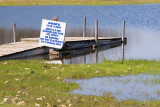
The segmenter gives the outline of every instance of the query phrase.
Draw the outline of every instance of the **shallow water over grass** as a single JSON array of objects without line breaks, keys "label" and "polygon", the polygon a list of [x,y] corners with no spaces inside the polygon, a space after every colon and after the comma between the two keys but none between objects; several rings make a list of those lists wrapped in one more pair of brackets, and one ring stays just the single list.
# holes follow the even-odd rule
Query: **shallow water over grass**
[{"label": "shallow water over grass", "polygon": [[103,96],[110,94],[114,97],[117,98],[118,101],[129,100],[131,99],[141,101],[145,101],[145,100],[149,101],[154,99],[159,100],[160,100],[160,75],[159,75],[140,74],[136,75],[120,76],[99,77],[97,77],[89,79],[85,79],[69,80],[65,80],[68,82],[74,82],[80,85],[80,89],[76,89],[70,92],[72,94],[90,95]]}]

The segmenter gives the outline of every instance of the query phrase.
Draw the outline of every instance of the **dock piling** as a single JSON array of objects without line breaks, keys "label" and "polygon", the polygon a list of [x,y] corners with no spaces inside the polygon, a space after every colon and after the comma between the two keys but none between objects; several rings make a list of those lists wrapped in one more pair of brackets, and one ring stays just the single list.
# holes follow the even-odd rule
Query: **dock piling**
[{"label": "dock piling", "polygon": [[124,42],[125,32],[125,21],[122,21],[122,44]]},{"label": "dock piling", "polygon": [[97,45],[98,42],[98,20],[96,20],[95,23],[95,41]]},{"label": "dock piling", "polygon": [[83,37],[87,36],[86,35],[86,17],[84,17],[84,18],[83,22],[84,20],[83,25]]},{"label": "dock piling", "polygon": [[13,42],[16,42],[16,23],[13,23]]}]

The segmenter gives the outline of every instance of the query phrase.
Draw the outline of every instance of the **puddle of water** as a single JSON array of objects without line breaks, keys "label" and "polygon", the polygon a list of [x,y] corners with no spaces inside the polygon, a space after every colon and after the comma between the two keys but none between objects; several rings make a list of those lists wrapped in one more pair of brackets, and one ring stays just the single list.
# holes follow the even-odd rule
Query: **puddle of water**
[{"label": "puddle of water", "polygon": [[115,76],[103,77],[99,77],[88,79],[67,80],[65,81],[69,82],[74,82],[80,85],[80,89],[76,89],[70,92],[72,94],[91,95],[100,96],[104,96],[106,92],[107,93],[111,93],[113,97],[117,98],[119,102],[120,101],[126,100],[130,99],[134,99],[135,100],[142,101],[146,100],[148,101],[153,99],[160,100],[160,94],[158,94],[160,90],[160,75],[153,75],[143,74],[140,74],[136,75],[130,75],[122,77]]}]

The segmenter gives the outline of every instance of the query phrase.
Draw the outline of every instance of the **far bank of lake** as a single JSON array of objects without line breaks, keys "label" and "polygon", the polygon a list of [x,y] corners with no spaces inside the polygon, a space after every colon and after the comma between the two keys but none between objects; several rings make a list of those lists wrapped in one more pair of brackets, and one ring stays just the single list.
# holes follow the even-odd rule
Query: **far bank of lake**
[{"label": "far bank of lake", "polygon": [[158,0],[134,0],[130,1],[126,0],[107,0],[109,1],[104,0],[98,1],[100,0],[93,0],[95,1],[89,0],[84,0],[86,1],[80,0],[59,0],[61,1],[53,0],[44,0],[46,1],[38,0],[13,0],[15,1],[11,0],[6,0],[8,1],[1,0],[0,2],[0,6],[31,6],[46,5],[126,5],[131,4],[129,5],[138,4],[147,4],[160,3],[160,1]]}]

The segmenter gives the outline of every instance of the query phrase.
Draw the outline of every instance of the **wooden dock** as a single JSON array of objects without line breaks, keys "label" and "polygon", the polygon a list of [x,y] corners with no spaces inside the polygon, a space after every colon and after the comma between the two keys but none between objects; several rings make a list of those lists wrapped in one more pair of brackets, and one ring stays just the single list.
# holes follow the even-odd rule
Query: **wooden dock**
[{"label": "wooden dock", "polygon": [[[14,59],[19,58],[25,57],[33,55],[37,55],[49,53],[49,52],[51,48],[47,47],[41,47],[39,44],[39,38],[22,38],[20,42],[16,42],[0,45],[0,60]],[[65,41],[62,49],[58,50],[56,49],[52,49],[56,52],[62,52],[67,50],[67,51],[75,49],[79,49],[91,47],[95,48],[95,46],[101,46],[114,44],[118,44],[122,42],[122,38],[118,37],[98,37],[98,43],[96,43],[95,38],[96,37],[65,37]],[[124,42],[128,41],[126,40],[128,39],[124,38]]]},{"label": "wooden dock", "polygon": [[[13,38],[14,42],[12,43],[11,43],[0,45],[0,60],[15,59],[31,56],[36,55],[47,54],[47,53],[59,55],[64,52],[71,53],[72,50],[76,50],[77,54],[81,53],[82,52],[78,52],[77,49],[90,48],[86,50],[88,50],[93,49],[99,47],[108,46],[106,47],[116,46],[120,46],[118,45],[122,43],[126,45],[127,39],[125,36],[125,21],[122,22],[122,37],[99,37],[98,32],[98,20],[95,20],[95,37],[86,37],[86,17],[84,17],[83,30],[83,37],[65,37],[65,41],[63,45],[62,49],[49,48],[50,47],[40,46],[39,43],[39,38],[22,38],[20,42],[16,42],[16,25],[14,22],[13,27]],[[56,17],[52,20],[57,21],[58,19],[58,17]]]}]

